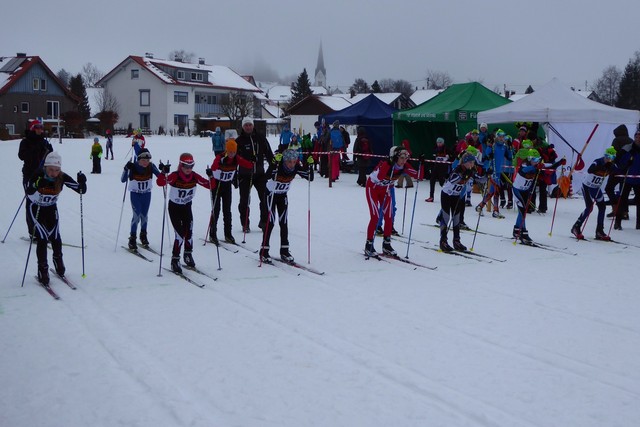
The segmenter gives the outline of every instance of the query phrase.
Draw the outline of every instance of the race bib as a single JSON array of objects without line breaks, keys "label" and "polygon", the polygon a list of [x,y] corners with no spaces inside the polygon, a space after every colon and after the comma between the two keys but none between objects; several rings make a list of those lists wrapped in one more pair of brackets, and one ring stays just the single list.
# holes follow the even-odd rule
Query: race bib
[{"label": "race bib", "polygon": [[134,180],[130,180],[128,185],[128,189],[130,192],[139,193],[146,193],[151,191],[152,189],[152,179],[142,181]]},{"label": "race bib", "polygon": [[35,204],[39,206],[43,206],[43,207],[55,205],[57,203],[58,195],[46,195],[36,192],[29,196],[30,201]]},{"label": "race bib", "polygon": [[173,202],[177,204],[186,204],[192,201],[195,193],[196,188],[186,189],[181,189],[171,186],[169,193],[169,199]]}]

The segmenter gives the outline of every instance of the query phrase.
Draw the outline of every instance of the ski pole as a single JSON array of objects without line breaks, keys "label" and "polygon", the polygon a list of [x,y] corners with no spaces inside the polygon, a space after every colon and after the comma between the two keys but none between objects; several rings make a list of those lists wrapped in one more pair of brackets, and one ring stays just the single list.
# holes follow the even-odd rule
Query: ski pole
[{"label": "ski pole", "polygon": [[162,265],[164,244],[164,237],[165,223],[167,208],[167,198],[166,179],[167,173],[163,172],[165,179],[165,186],[163,186],[164,201],[163,202],[163,216],[162,223],[161,240],[160,253],[159,268],[158,277],[162,277]]},{"label": "ski pole", "polygon": [[[117,231],[115,244],[114,248],[114,252],[117,251],[118,245],[119,233],[121,228],[121,224],[123,213],[126,196],[127,188],[127,186],[129,182],[129,172],[127,169],[127,178],[124,183],[124,190],[123,194],[121,210],[119,220]],[[130,159],[131,162],[133,159],[133,155]]]},{"label": "ski pole", "polygon": [[27,196],[26,193],[25,193],[15,214],[5,235],[1,243],[5,243],[5,241],[10,231],[19,212]]},{"label": "ski pole", "polygon": [[405,192],[403,208],[402,230],[402,234],[404,234],[405,220],[406,213],[406,209],[407,197],[408,189],[405,185]]},{"label": "ski pole", "polygon": [[[33,229],[30,236],[30,241],[29,248],[22,279],[21,286],[22,287],[24,286],[25,276],[26,278],[26,273],[30,257],[31,249],[35,235],[40,209],[41,205],[38,205],[33,223]],[[31,213],[30,210],[29,213]]]},{"label": "ski pole", "polygon": [[[411,242],[412,231],[415,212],[417,197],[419,184],[420,180],[416,179],[413,204],[412,213],[410,221],[409,233],[407,247],[407,252],[405,258],[409,259],[409,250]],[[423,165],[420,161],[418,172],[418,177],[420,177],[421,172]],[[405,186],[405,206],[406,204],[406,192],[407,190]],[[403,221],[403,231],[404,229],[404,219]]]},{"label": "ski pole", "polygon": [[[308,224],[308,228],[307,232],[308,236],[308,264],[310,264],[310,241],[311,235],[310,231],[311,227],[311,205],[310,200],[311,200],[310,196],[311,190],[311,181],[308,177],[308,216],[307,220]],[[308,173],[313,174],[313,170],[310,170]]]},{"label": "ski pole", "polygon": [[[82,278],[86,278],[85,269],[85,247],[84,242],[83,219],[83,195],[84,194],[80,193],[80,216],[81,238],[81,243],[82,265]],[[79,174],[83,173],[80,170]]]}]

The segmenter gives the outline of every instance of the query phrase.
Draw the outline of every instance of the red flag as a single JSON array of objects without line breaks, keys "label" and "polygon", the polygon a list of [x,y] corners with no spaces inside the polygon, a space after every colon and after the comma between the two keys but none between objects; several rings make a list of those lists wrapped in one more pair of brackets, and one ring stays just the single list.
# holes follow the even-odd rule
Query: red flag
[{"label": "red flag", "polygon": [[585,164],[580,153],[577,158],[576,165],[575,163],[574,170],[575,170],[579,171],[585,168]]}]

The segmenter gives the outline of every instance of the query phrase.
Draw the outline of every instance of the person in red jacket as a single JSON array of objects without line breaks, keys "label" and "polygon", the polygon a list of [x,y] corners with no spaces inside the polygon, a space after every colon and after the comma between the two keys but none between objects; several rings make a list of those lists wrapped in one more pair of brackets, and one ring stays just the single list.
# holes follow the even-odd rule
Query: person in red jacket
[{"label": "person in red jacket", "polygon": [[407,161],[410,156],[405,148],[397,146],[393,146],[390,151],[389,159],[381,161],[367,179],[366,190],[366,197],[369,208],[370,218],[367,229],[367,238],[364,252],[366,256],[377,256],[373,243],[374,234],[379,220],[381,208],[384,219],[383,242],[383,254],[393,256],[397,256],[396,252],[389,243],[393,225],[392,219],[391,188],[400,176],[407,174],[416,180],[418,173]]},{"label": "person in red jacket", "polygon": [[192,239],[193,217],[191,208],[194,195],[198,184],[208,189],[210,188],[210,181],[192,170],[195,164],[193,157],[190,153],[183,153],[180,157],[177,170],[170,173],[170,165],[159,164],[162,173],[156,180],[158,186],[170,185],[168,209],[170,219],[174,229],[175,237],[172,254],[171,269],[177,273],[181,273],[180,256],[181,248],[184,242],[184,261],[187,267],[195,269],[195,263],[192,254],[193,243]]},{"label": "person in red jacket", "polygon": [[237,144],[235,139],[228,139],[225,145],[225,151],[216,156],[210,169],[206,171],[211,180],[211,191],[214,202],[212,214],[210,221],[209,235],[210,241],[217,245],[219,244],[217,236],[217,224],[220,212],[221,204],[223,212],[224,231],[225,241],[234,245],[235,239],[231,233],[232,229],[232,216],[231,212],[232,194],[232,186],[238,167],[249,168],[253,168],[253,162],[247,160],[237,155]]}]

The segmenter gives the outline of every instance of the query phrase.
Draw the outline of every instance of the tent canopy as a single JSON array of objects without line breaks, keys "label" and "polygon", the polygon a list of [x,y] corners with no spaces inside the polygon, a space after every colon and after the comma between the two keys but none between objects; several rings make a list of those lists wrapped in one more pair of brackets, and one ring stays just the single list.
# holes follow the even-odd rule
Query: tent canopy
[{"label": "tent canopy", "polygon": [[429,156],[432,152],[437,137],[443,137],[448,147],[453,147],[457,139],[478,126],[477,114],[482,111],[498,107],[511,102],[507,99],[486,88],[482,84],[474,82],[459,84],[454,84],[441,93],[422,104],[411,109],[396,112],[393,116],[395,145],[408,138],[415,155],[424,154]]},{"label": "tent canopy", "polygon": [[320,120],[324,119],[326,123],[330,124],[337,120],[343,125],[353,125],[362,126],[366,129],[367,135],[373,145],[374,154],[387,155],[392,144],[392,115],[396,110],[376,97],[373,93],[360,101],[344,109],[328,114],[320,116]]},{"label": "tent canopy", "polygon": [[[570,165],[575,164],[577,152],[582,151],[589,136],[597,124],[597,130],[584,151],[583,159],[587,166],[595,159],[602,156],[606,148],[610,146],[614,137],[613,130],[621,124],[627,125],[630,135],[634,132],[640,120],[640,112],[612,107],[592,101],[578,94],[554,78],[544,86],[526,97],[507,105],[479,113],[478,122],[497,123],[522,121],[542,123],[548,138],[548,142],[554,145],[559,156],[567,158]],[[587,168],[573,174],[575,190],[580,189]]]},{"label": "tent canopy", "polygon": [[605,124],[638,123],[640,116],[640,112],[612,107],[590,100],[580,95],[554,78],[540,89],[517,101],[503,106],[479,113],[477,122],[495,123],[524,121],[528,122],[553,123],[594,123]]}]

